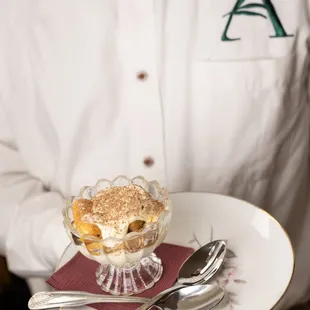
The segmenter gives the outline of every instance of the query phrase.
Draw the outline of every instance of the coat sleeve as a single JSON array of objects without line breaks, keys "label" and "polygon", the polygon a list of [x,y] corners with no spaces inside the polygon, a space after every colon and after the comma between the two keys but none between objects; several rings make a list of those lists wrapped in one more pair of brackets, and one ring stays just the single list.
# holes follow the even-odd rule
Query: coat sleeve
[{"label": "coat sleeve", "polygon": [[26,277],[35,276],[47,276],[52,273],[59,258],[70,241],[63,227],[61,210],[64,205],[64,200],[60,193],[46,191],[41,181],[30,174],[27,169],[16,147],[4,113],[0,105],[0,222],[0,255],[6,255],[9,268],[15,274]]}]

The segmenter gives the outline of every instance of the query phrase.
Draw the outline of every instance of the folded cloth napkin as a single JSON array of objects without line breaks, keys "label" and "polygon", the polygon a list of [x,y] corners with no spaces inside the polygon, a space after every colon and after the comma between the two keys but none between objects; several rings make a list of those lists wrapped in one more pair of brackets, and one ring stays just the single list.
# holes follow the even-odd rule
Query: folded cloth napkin
[{"label": "folded cloth napkin", "polygon": [[[78,252],[68,263],[67,263],[50,277],[46,282],[56,290],[68,290],[85,291],[97,294],[108,294],[103,292],[96,282],[95,272],[98,266],[97,262],[88,259]],[[158,257],[162,259],[164,269],[162,277],[154,286],[154,287],[137,296],[152,298],[153,297],[163,290],[173,285],[177,277],[178,271],[182,264],[194,251],[193,249],[185,247],[169,244],[161,244],[155,251]],[[106,304],[94,304],[90,306],[96,309],[101,310],[113,309],[114,310],[135,310],[140,305],[134,304],[115,304],[108,303]]]}]

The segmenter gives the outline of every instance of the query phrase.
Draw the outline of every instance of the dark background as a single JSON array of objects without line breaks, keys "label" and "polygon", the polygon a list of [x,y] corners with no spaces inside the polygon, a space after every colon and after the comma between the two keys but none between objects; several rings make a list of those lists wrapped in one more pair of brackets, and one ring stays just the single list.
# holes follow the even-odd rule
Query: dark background
[{"label": "dark background", "polygon": [[29,288],[24,280],[10,273],[9,272],[4,257],[0,257],[0,309],[7,310],[27,310],[28,308],[27,304],[29,299],[31,295]]}]

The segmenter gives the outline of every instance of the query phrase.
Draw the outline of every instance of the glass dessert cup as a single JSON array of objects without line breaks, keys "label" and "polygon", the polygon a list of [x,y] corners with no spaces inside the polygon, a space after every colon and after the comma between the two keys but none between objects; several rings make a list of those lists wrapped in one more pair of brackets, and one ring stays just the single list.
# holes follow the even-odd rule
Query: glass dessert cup
[{"label": "glass dessert cup", "polygon": [[[100,264],[96,272],[96,279],[99,286],[104,291],[114,295],[127,295],[138,294],[152,287],[161,278],[163,271],[161,259],[153,252],[163,241],[166,237],[172,213],[171,208],[171,203],[168,199],[166,189],[161,187],[157,181],[147,182],[144,178],[140,176],[130,179],[125,176],[119,176],[111,181],[104,179],[98,181],[95,186],[87,186],[82,188],[78,196],[71,197],[67,202],[66,206],[63,210],[64,224],[66,230],[71,240],[76,246],[79,252],[89,259],[96,261]],[[79,199],[92,199],[100,191],[113,187],[131,186],[129,185],[138,185],[151,195],[152,198],[161,202],[165,209],[160,215],[157,221],[145,224],[142,231],[127,233],[124,238],[110,237],[103,239],[88,235],[81,235],[74,226],[73,221],[72,204]]]}]

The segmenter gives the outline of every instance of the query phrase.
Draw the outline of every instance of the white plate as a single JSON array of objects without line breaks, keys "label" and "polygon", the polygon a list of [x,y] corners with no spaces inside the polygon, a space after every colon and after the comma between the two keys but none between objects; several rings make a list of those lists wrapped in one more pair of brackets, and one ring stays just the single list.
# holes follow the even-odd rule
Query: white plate
[{"label": "white plate", "polygon": [[[281,298],[288,286],[292,277],[294,268],[294,254],[289,238],[278,222],[265,212],[244,201],[221,195],[200,193],[181,193],[170,195],[173,205],[173,214],[166,242],[198,248],[211,240],[222,239],[228,240],[228,246],[231,251],[223,270],[216,280],[226,287],[229,297],[220,309],[227,310],[268,310],[273,308]],[[75,246],[69,246],[59,264],[58,269],[62,266],[76,254]],[[86,306],[80,309],[91,309]]]}]

